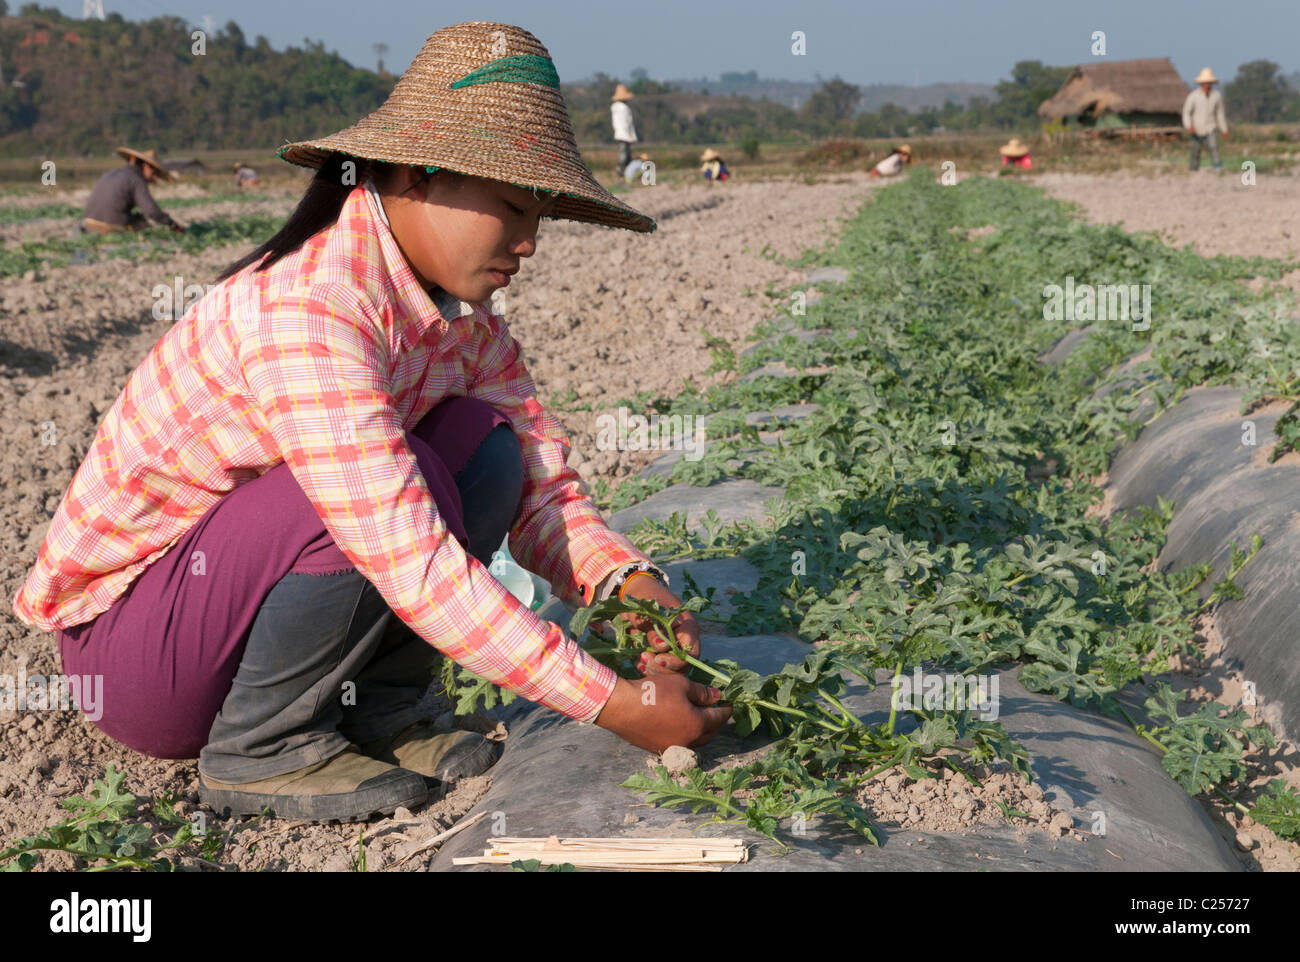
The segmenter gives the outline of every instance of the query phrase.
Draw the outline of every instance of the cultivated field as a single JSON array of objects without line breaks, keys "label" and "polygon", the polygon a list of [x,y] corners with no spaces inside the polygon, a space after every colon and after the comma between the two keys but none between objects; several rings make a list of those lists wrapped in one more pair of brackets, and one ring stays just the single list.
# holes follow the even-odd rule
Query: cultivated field
[{"label": "cultivated field", "polygon": [[[626,200],[660,222],[650,237],[550,221],[540,230],[537,253],[505,292],[504,310],[545,403],[570,429],[573,465],[605,508],[624,507],[667,485],[664,477],[632,480],[658,453],[597,449],[597,416],[625,405],[640,411],[762,412],[784,404],[821,404],[811,433],[788,433],[776,454],[756,442],[724,444],[677,476],[699,484],[735,474],[784,488],[793,527],[782,532],[730,531],[704,542],[679,527],[646,525],[636,537],[663,557],[747,556],[765,579],[718,634],[782,631],[806,641],[861,644],[889,612],[933,611],[963,644],[855,649],[865,671],[944,660],[963,671],[1024,660],[1026,689],[1098,704],[1146,671],[1200,700],[1221,699],[1240,673],[1222,659],[1200,659],[1214,626],[1187,585],[1151,573],[1167,517],[1104,531],[1083,489],[1103,475],[1131,408],[1093,398],[1094,380],[1146,342],[1129,330],[1106,334],[1060,373],[1038,375],[1033,356],[1075,324],[1044,325],[1040,291],[1067,273],[1105,275],[1119,235],[1079,231],[1026,187],[1078,204],[1086,221],[1156,234],[1169,246],[1274,261],[1205,263],[1143,242],[1124,248],[1133,277],[1165,270],[1181,284],[1170,300],[1182,325],[1158,332],[1171,356],[1168,394],[1204,383],[1248,384],[1270,398],[1291,397],[1243,353],[1203,362],[1175,346],[1230,310],[1254,311],[1243,323],[1291,362],[1298,340],[1268,307],[1300,288],[1299,254],[1300,177],[1288,173],[1294,142],[1264,130],[1233,148],[1259,147],[1258,183],[1182,171],[1178,149],[1049,147],[1032,175],[998,178],[984,142],[917,138],[918,183],[884,187],[863,172],[874,155],[844,158],[838,167],[804,168],[794,148],[773,148],[731,182],[710,187],[696,182],[679,147],[655,187],[618,185]],[[195,178],[155,192],[161,204],[192,232],[88,241],[71,230],[97,165],[83,164],[56,189],[12,187],[0,201],[0,444],[6,459],[0,514],[0,673],[60,671],[53,636],[18,623],[7,607],[40,546],[48,520],[125,378],[172,321],[158,315],[159,289],[202,285],[271,231],[296,203],[304,178],[278,169],[261,191],[236,196],[217,178]],[[66,817],[59,800],[85,793],[110,763],[126,774],[124,791],[163,801],[150,824],[170,834],[197,810],[196,764],[148,759],[116,745],[75,712],[0,712],[0,848]],[[871,824],[957,834],[1000,819],[1035,839],[1065,833],[1069,807],[1009,776],[1021,757],[991,730],[975,739],[987,786],[972,795],[938,792],[928,815],[909,815],[925,773],[889,766],[858,781],[830,766]],[[1168,775],[1199,797],[1245,869],[1296,870],[1300,847],[1249,821],[1222,796],[1256,806],[1263,784],[1279,779],[1300,787],[1292,744],[1266,747],[1256,712],[1231,723],[1244,746],[1236,755],[1219,742],[1210,753],[1237,778]],[[184,868],[345,870],[355,865],[357,828],[220,822],[208,813],[209,839],[177,851]],[[416,842],[450,827],[490,791],[491,775],[468,781],[431,807],[365,827],[367,868],[391,867]],[[922,572],[967,573],[953,549],[965,543],[990,579],[945,608]],[[809,315],[790,318],[790,288],[803,285],[807,268],[831,263],[859,272],[842,289],[826,283]],[[763,323],[773,318],[827,336],[783,344],[737,361]],[[1055,618],[1081,644],[1085,659],[1059,664],[1044,653],[1034,625]],[[914,767],[969,762],[970,741],[933,737],[905,760]],[[822,566],[793,587],[780,553],[815,542]],[[818,372],[742,383],[742,375],[769,361]],[[941,159],[954,159],[962,184],[951,191],[933,184]],[[713,772],[753,759],[733,744],[733,755],[701,756]],[[1147,580],[1169,587],[1168,598],[1129,597]],[[948,420],[961,438],[950,451],[933,447]],[[68,869],[85,862],[53,851],[39,865]],[[1178,752],[1179,725],[1166,721],[1162,751]],[[1094,549],[1113,559],[1109,577],[1091,568]],[[432,851],[399,866],[415,872],[432,864]],[[827,512],[831,528],[811,534],[817,512]],[[1057,553],[1025,551],[1028,536]],[[1129,630],[1145,618],[1169,630]],[[942,478],[955,500],[925,486]],[[228,157],[211,155],[209,169],[226,170]],[[892,749],[861,757],[898,762]],[[1233,305],[1214,299],[1231,286]]]}]

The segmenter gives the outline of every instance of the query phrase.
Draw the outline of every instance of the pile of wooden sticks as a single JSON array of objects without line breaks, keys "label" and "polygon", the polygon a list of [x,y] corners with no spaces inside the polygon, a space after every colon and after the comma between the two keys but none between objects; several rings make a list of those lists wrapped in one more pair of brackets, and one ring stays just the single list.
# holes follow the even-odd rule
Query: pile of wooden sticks
[{"label": "pile of wooden sticks", "polygon": [[493,864],[508,865],[519,860],[535,860],[543,865],[569,864],[577,868],[652,871],[721,871],[723,865],[745,862],[749,855],[742,839],[728,838],[706,839],[603,838],[562,838],[546,837],[490,837],[483,856],[453,859],[455,865]]}]

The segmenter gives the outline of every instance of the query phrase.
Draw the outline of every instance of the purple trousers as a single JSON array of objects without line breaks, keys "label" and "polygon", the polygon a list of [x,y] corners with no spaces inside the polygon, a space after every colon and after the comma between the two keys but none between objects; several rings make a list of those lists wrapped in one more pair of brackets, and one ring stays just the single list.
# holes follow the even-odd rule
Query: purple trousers
[{"label": "purple trousers", "polygon": [[[285,464],[230,492],[192,527],[167,554],[150,565],[112,606],[93,621],[58,632],[63,673],[102,675],[102,717],[94,723],[107,735],[133,749],[159,758],[194,758],[200,754],[239,668],[252,625],[269,594],[286,575],[355,573],[355,568],[325,530],[324,524]],[[492,429],[510,421],[489,404],[469,397],[448,398],[428,413],[406,437],[446,526],[467,551],[471,549],[456,479]],[[495,550],[499,541],[494,545],[473,545],[474,555]]]}]

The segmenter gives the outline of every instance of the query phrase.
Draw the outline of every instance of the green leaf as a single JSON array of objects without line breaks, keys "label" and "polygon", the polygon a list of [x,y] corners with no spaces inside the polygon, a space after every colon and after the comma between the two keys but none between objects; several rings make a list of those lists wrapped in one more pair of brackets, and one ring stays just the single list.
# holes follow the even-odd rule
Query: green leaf
[{"label": "green leaf", "polygon": [[1259,798],[1250,813],[1251,818],[1270,829],[1281,838],[1291,840],[1300,838],[1300,792],[1280,779],[1273,779],[1266,787],[1266,793]]}]

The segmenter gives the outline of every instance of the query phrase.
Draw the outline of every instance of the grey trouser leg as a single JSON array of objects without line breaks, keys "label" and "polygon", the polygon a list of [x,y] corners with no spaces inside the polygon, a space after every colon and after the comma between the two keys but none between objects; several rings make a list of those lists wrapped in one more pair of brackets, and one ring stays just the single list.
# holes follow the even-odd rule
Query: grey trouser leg
[{"label": "grey trouser leg", "polygon": [[1209,132],[1206,137],[1210,152],[1211,160],[1214,167],[1217,171],[1222,169],[1222,163],[1219,150],[1219,131],[1215,129]]},{"label": "grey trouser leg", "polygon": [[1189,165],[1189,170],[1195,171],[1199,169],[1200,157],[1204,138],[1201,135],[1191,134],[1191,151]]},{"label": "grey trouser leg", "polygon": [[619,141],[619,169],[620,175],[625,171],[631,159],[631,146],[629,142]]},{"label": "grey trouser leg", "polygon": [[[415,705],[432,680],[430,672],[436,651],[394,615],[372,584],[354,571],[330,576],[290,572],[275,585],[256,618],[230,692],[212,726],[208,743],[200,752],[199,769],[206,777],[236,784],[286,774],[339,754],[349,745],[393,734],[419,718]],[[517,513],[524,479],[519,440],[507,425],[493,429],[456,478],[472,555],[486,566]]]}]

